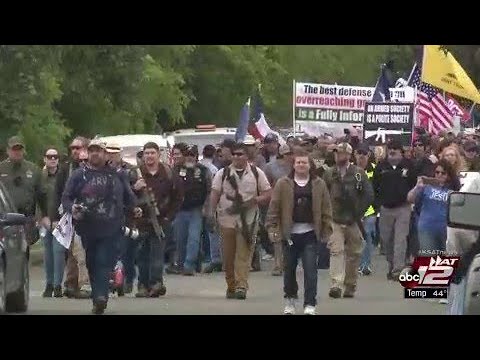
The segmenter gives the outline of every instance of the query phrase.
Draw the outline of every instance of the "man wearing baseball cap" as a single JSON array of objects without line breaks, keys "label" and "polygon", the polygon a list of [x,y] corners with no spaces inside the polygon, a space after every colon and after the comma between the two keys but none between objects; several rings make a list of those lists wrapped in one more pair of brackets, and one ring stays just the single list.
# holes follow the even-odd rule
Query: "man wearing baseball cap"
[{"label": "man wearing baseball cap", "polygon": [[76,232],[80,235],[82,243],[86,253],[86,262],[92,288],[93,314],[102,314],[106,308],[109,296],[109,284],[110,274],[113,269],[117,251],[118,239],[122,236],[126,212],[133,212],[137,218],[142,215],[141,209],[136,207],[136,199],[130,187],[125,178],[118,175],[106,162],[106,144],[100,140],[94,139],[88,144],[88,163],[85,167],[76,169],[68,180],[62,198],[62,206],[65,211],[72,214]]},{"label": "man wearing baseball cap", "polygon": [[35,215],[37,204],[43,217],[41,222],[46,228],[50,228],[51,222],[48,216],[46,187],[42,183],[40,169],[34,164],[24,159],[25,153],[25,145],[22,139],[17,136],[13,136],[8,141],[7,151],[8,159],[0,163],[0,178],[9,192],[18,212],[23,214],[28,218],[27,225],[27,240],[32,244],[38,240],[35,223]]},{"label": "man wearing baseball cap", "polygon": [[330,272],[331,284],[329,296],[333,298],[341,298],[343,289],[343,298],[353,298],[356,290],[359,267],[363,248],[363,238],[361,228],[361,221],[367,209],[373,202],[373,190],[364,169],[350,163],[353,150],[351,145],[345,142],[337,145],[334,152],[335,160],[335,165],[325,171],[324,178],[329,190],[332,204],[333,216],[333,233],[328,242],[328,247],[330,251]]}]

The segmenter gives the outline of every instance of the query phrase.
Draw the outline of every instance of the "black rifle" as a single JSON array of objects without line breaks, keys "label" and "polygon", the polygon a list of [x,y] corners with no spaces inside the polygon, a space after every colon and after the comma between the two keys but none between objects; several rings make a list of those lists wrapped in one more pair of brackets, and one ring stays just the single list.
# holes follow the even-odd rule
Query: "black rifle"
[{"label": "black rifle", "polygon": [[255,220],[252,224],[252,229],[249,229],[246,218],[246,208],[244,204],[243,198],[239,192],[238,185],[235,178],[231,174],[227,179],[235,192],[235,197],[226,196],[227,199],[233,202],[232,206],[227,210],[231,215],[238,214],[240,215],[241,227],[241,231],[242,235],[245,239],[250,246],[252,241],[252,237],[253,229],[255,225]]}]

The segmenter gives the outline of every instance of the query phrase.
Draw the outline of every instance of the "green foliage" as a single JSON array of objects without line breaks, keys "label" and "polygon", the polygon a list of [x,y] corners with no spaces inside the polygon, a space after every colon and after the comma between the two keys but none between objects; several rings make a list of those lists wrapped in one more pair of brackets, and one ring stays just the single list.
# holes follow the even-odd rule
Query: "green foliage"
[{"label": "green foliage", "polygon": [[[287,125],[291,124],[292,80],[350,85],[373,86],[379,73],[380,63],[393,59],[398,76],[407,76],[415,60],[417,47],[408,45],[190,45],[49,45],[25,46],[3,45],[0,49],[0,143],[5,144],[8,137],[17,134],[24,136],[28,146],[28,157],[39,162],[45,146],[53,145],[63,150],[71,137],[78,134],[89,136],[125,133],[148,133],[194,126],[199,123],[213,123],[219,126],[236,126],[241,105],[254,93],[256,86],[261,83],[266,115],[273,125]],[[475,45],[447,45],[476,83],[480,84],[480,47]]]}]

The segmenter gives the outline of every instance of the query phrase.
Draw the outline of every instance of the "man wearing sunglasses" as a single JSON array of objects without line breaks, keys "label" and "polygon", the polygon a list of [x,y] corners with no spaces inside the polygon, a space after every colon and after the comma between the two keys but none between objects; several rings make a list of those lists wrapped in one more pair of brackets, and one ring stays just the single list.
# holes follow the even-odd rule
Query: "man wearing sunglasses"
[{"label": "man wearing sunglasses", "polygon": [[463,146],[465,154],[465,158],[469,171],[480,171],[480,160],[478,152],[478,146],[476,142],[474,141],[467,141]]},{"label": "man wearing sunglasses", "polygon": [[37,204],[43,217],[41,223],[46,227],[50,228],[50,220],[48,217],[46,191],[41,180],[41,173],[36,165],[24,159],[25,151],[25,144],[19,137],[15,136],[8,140],[8,147],[7,149],[8,159],[0,163],[0,179],[5,185],[9,192],[18,212],[24,214],[28,219],[26,228],[27,234],[27,240],[31,244],[38,240],[35,223],[35,215]]},{"label": "man wearing sunglasses", "polygon": [[[81,155],[86,153],[89,140],[83,137],[75,137],[69,147],[71,155],[70,159],[59,165],[59,168],[55,183],[54,198],[54,209],[52,222],[58,222],[63,214],[63,210],[60,205],[63,192],[68,179],[73,171],[80,167],[82,163]],[[79,264],[73,253],[73,248],[76,242],[72,242],[72,246],[68,251],[66,267],[66,277],[64,285],[64,295],[70,298],[82,299],[86,299],[90,298],[90,292],[86,290],[88,283],[88,272],[83,261]],[[81,246],[77,246],[79,252],[84,250]],[[79,281],[79,272],[81,276],[82,281]],[[79,256],[83,259],[86,256]]]},{"label": "man wearing sunglasses", "polygon": [[271,187],[263,171],[249,164],[246,147],[244,144],[236,144],[232,148],[232,164],[218,172],[215,176],[212,186],[209,218],[214,218],[214,211],[218,213],[218,222],[222,239],[223,257],[227,286],[226,299],[246,299],[248,284],[248,277],[258,228],[259,210],[258,204],[267,204],[270,199]]},{"label": "man wearing sunglasses", "polygon": [[[46,286],[42,296],[45,297],[62,297],[62,286],[65,264],[65,248],[59,242],[55,240],[52,233],[54,227],[48,227],[45,236],[43,237],[44,253],[44,263],[46,278]],[[54,148],[50,148],[45,152],[44,161],[45,166],[42,170],[42,180],[46,187],[47,194],[48,214],[49,218],[53,218],[55,210],[54,201],[54,190],[56,178],[58,171],[59,158],[58,151]]]}]

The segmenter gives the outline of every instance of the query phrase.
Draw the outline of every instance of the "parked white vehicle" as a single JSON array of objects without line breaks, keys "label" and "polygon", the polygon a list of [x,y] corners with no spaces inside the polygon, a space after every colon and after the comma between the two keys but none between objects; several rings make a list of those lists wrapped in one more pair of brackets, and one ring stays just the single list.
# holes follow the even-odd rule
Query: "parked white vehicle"
[{"label": "parked white vehicle", "polygon": [[136,156],[139,151],[142,150],[144,145],[148,142],[154,142],[160,147],[162,161],[168,162],[168,153],[174,143],[169,142],[167,138],[161,135],[149,134],[131,134],[127,135],[118,135],[114,136],[98,137],[101,140],[107,143],[117,143],[121,148],[122,159],[129,164],[136,165]]},{"label": "parked white vehicle", "polygon": [[196,145],[198,149],[200,156],[205,145],[212,145],[216,146],[223,142],[223,140],[229,138],[234,139],[235,137],[236,128],[218,128],[214,125],[199,125],[193,129],[181,129],[167,134],[167,140],[173,144],[180,143],[185,143],[189,145]]}]

